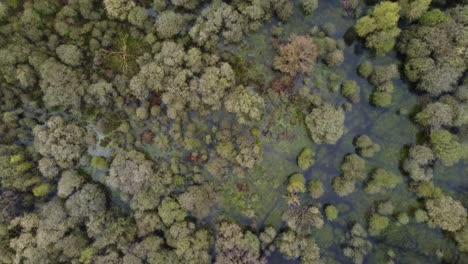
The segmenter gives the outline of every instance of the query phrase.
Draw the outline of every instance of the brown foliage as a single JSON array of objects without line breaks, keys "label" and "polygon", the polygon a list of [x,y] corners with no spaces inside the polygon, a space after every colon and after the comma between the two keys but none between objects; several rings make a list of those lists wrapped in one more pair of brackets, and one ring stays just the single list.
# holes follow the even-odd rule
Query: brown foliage
[{"label": "brown foliage", "polygon": [[309,71],[310,67],[314,64],[317,58],[317,48],[313,41],[310,37],[304,36],[293,36],[287,45],[280,47],[279,54],[275,59],[274,64],[274,68],[284,73],[286,73],[292,76]]},{"label": "brown foliage", "polygon": [[294,86],[294,80],[291,78],[287,76],[284,76],[273,80],[271,86],[274,91],[279,94],[283,94],[291,91]]}]

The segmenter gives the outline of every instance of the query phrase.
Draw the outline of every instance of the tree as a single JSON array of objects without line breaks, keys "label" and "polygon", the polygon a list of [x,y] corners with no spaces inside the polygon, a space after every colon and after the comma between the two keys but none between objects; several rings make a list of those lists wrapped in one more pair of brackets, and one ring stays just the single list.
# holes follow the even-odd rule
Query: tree
[{"label": "tree", "polygon": [[71,66],[78,66],[81,64],[83,55],[78,47],[74,45],[70,45],[64,44],[59,46],[58,46],[56,50],[57,55],[63,63],[64,63]]},{"label": "tree", "polygon": [[302,170],[306,170],[310,168],[314,163],[314,158],[315,154],[312,148],[304,148],[301,152],[297,158],[297,163],[298,167]]},{"label": "tree", "polygon": [[467,221],[467,211],[460,202],[447,195],[443,195],[442,197],[434,199],[430,199],[426,201],[426,207],[430,221],[428,223],[434,226],[438,226],[442,229],[450,232],[454,232],[459,230],[466,225]]},{"label": "tree", "polygon": [[256,264],[266,263],[266,259],[261,256],[260,243],[256,235],[249,231],[243,231],[239,225],[232,223],[222,222],[219,227],[215,245],[216,253],[215,263],[218,264],[237,263]]},{"label": "tree", "polygon": [[463,155],[464,154],[464,150],[462,146],[453,136],[450,132],[446,130],[441,129],[432,131],[430,136],[431,146],[433,150],[436,157],[440,159],[440,160],[444,166],[450,166],[458,162]]},{"label": "tree", "polygon": [[409,150],[408,156],[403,163],[403,170],[409,174],[410,178],[416,181],[427,181],[433,178],[433,173],[432,164],[435,159],[434,153],[432,151],[429,147],[422,145],[414,145]]},{"label": "tree", "polygon": [[78,161],[86,147],[88,142],[92,142],[93,138],[92,135],[83,128],[73,123],[66,123],[61,117],[55,116],[50,118],[44,126],[37,126],[33,128],[34,140],[34,147],[42,156],[54,159],[57,164],[62,168],[71,168],[77,160]]},{"label": "tree", "polygon": [[244,124],[251,120],[254,121],[259,121],[263,115],[265,104],[264,99],[254,91],[250,89],[246,89],[242,86],[238,86],[236,90],[231,93],[227,96],[224,104],[227,111],[233,113],[235,113],[238,119],[239,123]]},{"label": "tree", "polygon": [[296,206],[288,208],[287,212],[283,216],[283,221],[285,221],[288,227],[300,234],[306,233],[305,234],[309,233],[311,228],[314,227],[320,229],[323,227],[324,223],[323,217],[318,207],[312,206]]},{"label": "tree", "polygon": [[87,183],[80,189],[82,190],[77,191],[66,200],[65,206],[70,216],[75,217],[79,219],[83,219],[98,218],[106,211],[106,205],[107,203],[105,194],[99,186],[91,183]]},{"label": "tree", "polygon": [[303,11],[305,15],[311,15],[318,7],[318,0],[301,0],[301,6]]},{"label": "tree", "polygon": [[305,122],[311,137],[314,142],[320,144],[334,144],[343,136],[345,115],[343,110],[336,108],[329,104],[325,104],[313,109],[305,118]]},{"label": "tree", "polygon": [[383,216],[378,214],[374,214],[370,217],[369,222],[369,233],[374,236],[376,236],[380,234],[381,232],[387,228],[390,222],[388,217]]},{"label": "tree", "polygon": [[366,38],[366,43],[368,47],[376,50],[377,54],[384,54],[392,50],[396,43],[396,39],[401,31],[397,25],[399,18],[400,7],[398,3],[387,1],[383,1],[375,6],[373,10],[367,15],[359,19],[356,24],[355,27],[357,34],[361,37]]},{"label": "tree", "polygon": [[106,182],[112,187],[126,194],[136,194],[144,189],[145,185],[150,183],[150,178],[154,176],[153,162],[146,159],[144,153],[133,150],[129,152],[122,151],[117,154],[111,164],[109,173],[109,177]]},{"label": "tree", "polygon": [[290,40],[286,45],[280,47],[279,54],[275,57],[274,64],[274,68],[278,70],[291,76],[295,76],[299,73],[305,73],[309,71],[311,67],[316,62],[317,56],[317,48],[313,41],[310,37],[304,36],[293,36]]},{"label": "tree", "polygon": [[283,254],[287,259],[299,259],[305,263],[320,263],[320,250],[316,243],[314,239],[301,236],[292,230],[288,230],[280,234],[276,242],[279,252]]},{"label": "tree", "polygon": [[81,104],[81,98],[84,94],[84,87],[88,86],[82,75],[76,71],[73,70],[67,66],[57,62],[54,58],[49,58],[40,65],[39,72],[41,78],[40,82],[40,86],[43,93],[43,100],[47,108],[50,108],[60,106],[67,108],[78,109]]},{"label": "tree", "polygon": [[187,26],[187,22],[189,21],[187,16],[182,14],[177,13],[171,10],[167,10],[160,13],[156,21],[156,29],[159,37],[164,38],[172,38],[180,33],[185,31],[185,27]]},{"label": "tree", "polygon": [[166,226],[170,226],[171,225],[175,222],[182,221],[186,218],[187,214],[186,212],[180,205],[177,201],[169,197],[165,197],[162,201],[159,207],[158,208],[158,213],[162,221]]},{"label": "tree", "polygon": [[435,129],[439,129],[443,126],[450,126],[453,122],[455,114],[454,114],[452,106],[441,102],[435,102],[429,104],[424,107],[422,111],[417,114],[415,118],[417,122],[424,126],[431,127]]},{"label": "tree", "polygon": [[135,3],[131,0],[104,0],[104,5],[108,15],[111,18],[120,20],[124,20],[126,19],[129,12],[135,7]]},{"label": "tree", "polygon": [[419,18],[428,10],[431,3],[431,0],[400,0],[399,3],[401,7],[401,12],[403,17],[407,18],[411,21],[417,20]]}]

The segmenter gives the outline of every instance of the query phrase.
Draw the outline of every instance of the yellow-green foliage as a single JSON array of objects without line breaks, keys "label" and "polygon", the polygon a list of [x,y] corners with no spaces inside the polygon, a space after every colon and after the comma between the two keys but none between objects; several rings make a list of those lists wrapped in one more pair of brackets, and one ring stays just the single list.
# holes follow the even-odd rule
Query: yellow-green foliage
[{"label": "yellow-green foliage", "polygon": [[295,193],[299,192],[301,193],[305,192],[305,179],[303,175],[299,173],[295,173],[289,177],[288,186],[287,188],[288,192]]},{"label": "yellow-green foliage", "polygon": [[369,222],[369,232],[370,234],[375,236],[380,234],[381,232],[387,228],[390,222],[389,218],[386,217],[378,214],[374,214],[370,217]]},{"label": "yellow-green foliage", "polygon": [[353,103],[355,103],[359,102],[360,96],[360,89],[356,81],[352,80],[349,80],[344,82],[341,90],[341,94]]},{"label": "yellow-green foliage", "polygon": [[91,166],[97,169],[102,170],[107,170],[109,168],[108,163],[106,159],[107,158],[101,157],[96,156],[91,159]]},{"label": "yellow-green foliage", "polygon": [[369,158],[373,157],[376,153],[380,151],[380,145],[377,144],[373,142],[369,136],[365,135],[361,135],[355,139],[354,145],[356,146],[357,150],[358,153],[363,157]]},{"label": "yellow-green foliage", "polygon": [[378,168],[374,171],[369,182],[368,181],[365,190],[366,192],[372,194],[378,193],[386,190],[390,190],[394,188],[399,184],[403,182],[402,177],[390,171],[383,169]]},{"label": "yellow-green foliage", "polygon": [[377,54],[383,54],[393,49],[396,41],[396,37],[400,34],[400,30],[397,25],[399,18],[400,7],[397,2],[384,1],[375,6],[371,13],[358,20],[355,26],[357,34],[361,37],[365,37],[367,46],[376,50]]},{"label": "yellow-green foliage", "polygon": [[40,185],[39,185],[33,188],[33,192],[34,196],[39,197],[43,197],[47,195],[51,190],[52,188],[50,184],[45,183]]},{"label": "yellow-green foliage", "polygon": [[464,151],[462,146],[453,136],[450,132],[446,130],[441,129],[437,130],[431,132],[430,138],[432,146],[434,153],[440,160],[444,166],[450,166],[458,162],[462,156]]},{"label": "yellow-green foliage", "polygon": [[309,185],[308,187],[309,193],[312,197],[316,199],[320,197],[324,193],[324,189],[323,185],[321,181],[317,179],[316,179],[309,181]]},{"label": "yellow-green foliage", "polygon": [[335,220],[338,216],[338,209],[333,205],[328,205],[325,209],[325,214],[328,220],[331,221]]},{"label": "yellow-green foliage", "polygon": [[313,149],[309,148],[304,148],[299,155],[297,159],[297,163],[298,167],[302,170],[306,170],[311,167],[314,163],[314,157],[315,153],[314,153]]}]

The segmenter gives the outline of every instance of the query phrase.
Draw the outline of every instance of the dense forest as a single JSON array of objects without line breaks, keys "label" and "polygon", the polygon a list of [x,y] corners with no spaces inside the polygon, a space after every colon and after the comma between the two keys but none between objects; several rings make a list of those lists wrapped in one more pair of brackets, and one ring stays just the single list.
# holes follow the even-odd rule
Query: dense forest
[{"label": "dense forest", "polygon": [[169,264],[363,263],[412,264],[425,263],[468,263],[468,0],[73,0],[0,0],[0,263]]}]

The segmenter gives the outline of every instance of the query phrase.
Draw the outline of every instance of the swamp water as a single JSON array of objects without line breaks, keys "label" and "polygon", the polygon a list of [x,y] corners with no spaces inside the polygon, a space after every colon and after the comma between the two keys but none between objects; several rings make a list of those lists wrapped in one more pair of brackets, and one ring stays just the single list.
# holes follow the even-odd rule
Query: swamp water
[{"label": "swamp water", "polygon": [[[301,195],[301,203],[323,206],[329,204],[335,205],[339,211],[339,217],[332,222],[326,220],[322,229],[312,229],[313,236],[319,246],[323,257],[331,256],[340,263],[352,263],[351,259],[343,255],[342,248],[347,239],[346,235],[353,223],[358,223],[367,228],[367,220],[379,202],[390,200],[395,207],[395,212],[405,212],[412,216],[415,209],[419,207],[417,198],[408,188],[408,179],[403,175],[404,183],[390,191],[372,195],[365,193],[362,188],[365,181],[357,183],[355,192],[345,197],[338,196],[331,187],[332,178],[340,175],[339,167],[346,154],[356,152],[352,142],[357,135],[367,135],[382,148],[373,158],[366,159],[368,173],[376,168],[383,168],[400,174],[400,163],[405,147],[417,142],[418,128],[404,112],[411,112],[417,105],[419,97],[409,91],[408,84],[401,80],[394,80],[395,88],[392,105],[387,108],[375,108],[368,103],[373,86],[357,75],[356,69],[361,62],[367,59],[375,65],[399,62],[396,53],[391,53],[381,57],[375,57],[363,50],[363,43],[355,42],[345,47],[345,60],[341,66],[330,68],[318,63],[310,76],[300,76],[296,78],[294,91],[305,86],[313,93],[339,105],[347,101],[336,91],[330,91],[326,84],[327,75],[333,72],[342,80],[355,80],[361,88],[360,102],[353,104],[352,110],[346,112],[345,132],[336,145],[316,145],[311,140],[302,121],[303,116],[294,104],[282,99],[268,101],[263,118],[257,126],[260,131],[258,138],[263,150],[263,160],[241,178],[231,174],[221,179],[208,179],[217,182],[223,191],[222,203],[200,224],[213,224],[215,219],[230,218],[247,225],[259,232],[266,226],[283,227],[282,216],[287,209],[286,188],[288,176],[296,172],[301,172],[296,163],[297,156],[304,147],[312,147],[315,152],[315,164],[303,173],[307,180],[320,179],[326,192],[318,199],[311,199],[307,193]],[[408,225],[400,225],[395,217],[391,217],[391,224],[381,235],[367,238],[374,245],[365,259],[365,263],[384,263],[389,260],[389,251],[398,256],[399,263],[468,263],[468,255],[459,253],[454,241],[438,229],[432,229],[425,223],[416,223],[412,217]],[[267,87],[276,75],[271,69],[275,53],[272,30],[280,22],[274,21],[248,37],[242,44],[233,46],[219,46],[221,50],[235,54],[249,63],[249,76],[263,80],[263,85]],[[279,38],[284,40],[295,34],[307,34],[315,26],[322,26],[326,23],[333,23],[336,29],[332,37],[340,40],[354,23],[355,19],[345,16],[338,1],[321,1],[319,7],[311,17],[304,17],[298,9],[288,22],[282,25],[282,32]],[[454,166],[447,168],[436,164],[434,183],[462,203],[468,204],[468,178],[462,176],[468,174],[468,166],[462,161]],[[190,116],[198,131],[206,131],[223,123],[235,122],[232,115],[222,113],[214,113],[208,117]],[[154,158],[187,156],[190,152],[176,145],[166,149],[151,146],[144,149]],[[297,263],[285,259],[276,251],[268,257],[268,263]],[[135,137],[148,128],[157,128],[157,123],[147,122],[144,127],[133,124]],[[94,171],[94,178],[101,181],[106,171]],[[245,210],[250,210],[256,217],[254,221],[245,216]],[[211,146],[200,139],[200,146],[209,152]],[[239,191],[239,184],[246,187]]]}]

